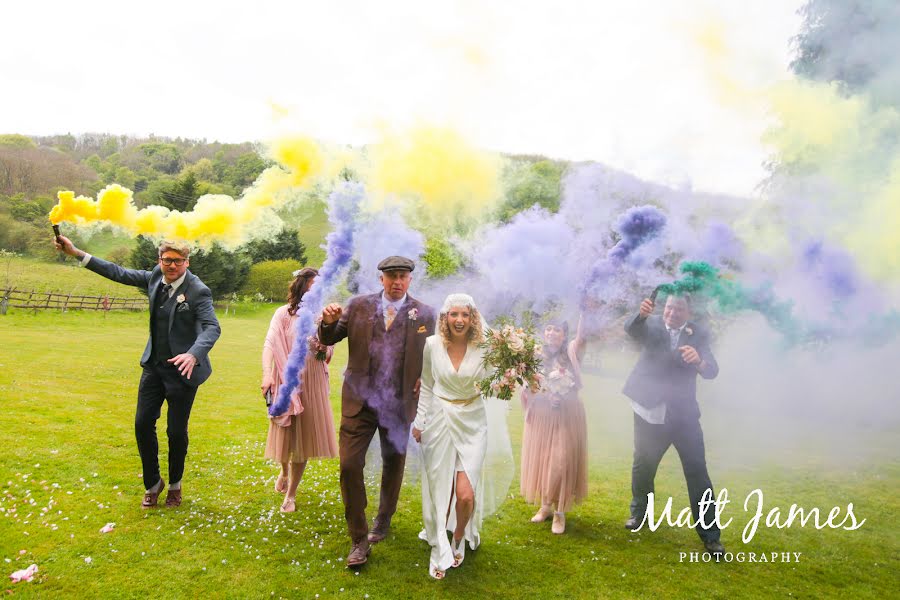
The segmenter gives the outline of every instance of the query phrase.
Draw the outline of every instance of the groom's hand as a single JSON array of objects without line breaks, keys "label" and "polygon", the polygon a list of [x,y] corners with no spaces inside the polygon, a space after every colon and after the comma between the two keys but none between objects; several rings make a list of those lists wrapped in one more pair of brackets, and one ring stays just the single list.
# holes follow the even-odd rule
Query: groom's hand
[{"label": "groom's hand", "polygon": [[323,310],[322,317],[323,324],[330,325],[339,320],[342,314],[342,308],[340,304],[336,303],[328,304]]},{"label": "groom's hand", "polygon": [[687,345],[682,345],[678,349],[681,353],[683,361],[688,364],[695,365],[699,365],[701,362],[701,358],[699,354],[695,348],[691,346]]},{"label": "groom's hand", "polygon": [[181,375],[189,379],[190,379],[194,368],[199,361],[191,353],[182,353],[166,361],[175,365],[178,369]]},{"label": "groom's hand", "polygon": [[639,311],[641,318],[646,318],[650,316],[653,312],[654,308],[654,302],[648,298],[647,298],[642,301]]},{"label": "groom's hand", "polygon": [[416,441],[417,443],[421,443],[421,435],[422,431],[414,427],[413,427],[411,432],[413,437]]}]

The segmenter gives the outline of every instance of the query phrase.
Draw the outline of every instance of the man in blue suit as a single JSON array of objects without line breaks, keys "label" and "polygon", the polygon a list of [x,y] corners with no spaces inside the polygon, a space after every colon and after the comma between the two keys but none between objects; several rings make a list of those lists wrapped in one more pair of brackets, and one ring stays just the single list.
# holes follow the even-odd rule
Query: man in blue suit
[{"label": "man in blue suit", "polygon": [[160,475],[156,426],[164,400],[168,402],[167,431],[169,449],[168,468],[170,484],[166,499],[166,507],[178,507],[182,500],[181,483],[188,446],[188,422],[197,387],[210,377],[211,369],[208,354],[221,332],[213,307],[211,292],[201,280],[188,271],[190,248],[182,244],[164,242],[159,247],[159,263],[150,271],[128,269],[92,256],[76,248],[68,238],[59,235],[56,247],[67,254],[81,259],[81,264],[90,270],[116,282],[137,287],[147,291],[150,305],[150,335],[140,362],[143,372],[140,380],[135,421],[135,431],[142,464],[145,493],[141,507],[146,509],[156,506],[165,484]]},{"label": "man in blue suit", "polygon": [[724,553],[719,529],[714,520],[714,506],[710,506],[700,522],[699,504],[705,492],[714,493],[707,469],[703,433],[699,422],[700,412],[696,397],[696,376],[711,380],[718,375],[718,366],[711,351],[708,331],[691,321],[690,297],[672,295],[667,298],[662,317],[653,316],[654,302],[650,299],[644,299],[637,314],[625,324],[626,332],[641,345],[642,350],[638,361],[627,381],[623,391],[631,400],[634,413],[634,449],[630,517],[625,524],[626,529],[636,530],[644,519],[649,493],[654,492],[654,478],[661,459],[670,446],[674,445],[680,457],[688,488],[693,518],[698,523],[696,530],[708,551],[714,554]]}]

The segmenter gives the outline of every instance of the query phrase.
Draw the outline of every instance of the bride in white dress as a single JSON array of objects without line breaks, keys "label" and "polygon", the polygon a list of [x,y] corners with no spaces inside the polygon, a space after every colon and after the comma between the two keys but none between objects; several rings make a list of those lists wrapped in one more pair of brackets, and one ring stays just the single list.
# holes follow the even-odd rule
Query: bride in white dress
[{"label": "bride in white dress", "polygon": [[[421,445],[423,463],[421,480],[424,530],[419,536],[431,544],[429,572],[433,578],[442,579],[449,568],[459,566],[464,561],[466,541],[472,551],[480,544],[481,519],[492,512],[506,494],[512,474],[512,456],[505,420],[508,403],[494,399],[483,399],[475,384],[486,375],[482,362],[483,350],[476,346],[483,339],[485,326],[472,298],[465,294],[450,294],[442,307],[436,334],[427,339],[424,350],[420,394],[412,435]],[[492,475],[485,477],[486,455]]]}]

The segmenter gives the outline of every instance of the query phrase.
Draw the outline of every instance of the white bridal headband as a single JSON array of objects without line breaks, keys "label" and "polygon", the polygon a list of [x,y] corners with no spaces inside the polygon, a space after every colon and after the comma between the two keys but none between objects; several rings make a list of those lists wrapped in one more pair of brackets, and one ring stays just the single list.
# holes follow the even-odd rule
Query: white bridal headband
[{"label": "white bridal headband", "polygon": [[440,311],[441,314],[445,314],[449,311],[451,307],[458,306],[466,306],[472,309],[477,309],[476,305],[473,298],[470,295],[462,293],[454,293],[447,296]]}]

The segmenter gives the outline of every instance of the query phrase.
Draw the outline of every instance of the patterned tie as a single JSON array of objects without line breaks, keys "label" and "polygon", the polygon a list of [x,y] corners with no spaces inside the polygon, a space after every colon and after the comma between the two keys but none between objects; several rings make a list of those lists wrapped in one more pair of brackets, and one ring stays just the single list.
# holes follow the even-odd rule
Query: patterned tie
[{"label": "patterned tie", "polygon": [[677,346],[678,340],[680,333],[680,329],[669,329],[670,339],[670,349],[675,350]]},{"label": "patterned tie", "polygon": [[172,284],[164,284],[160,289],[159,300],[162,305],[169,299],[169,293],[172,288]]},{"label": "patterned tie", "polygon": [[388,331],[394,321],[397,314],[397,310],[393,305],[389,305],[386,309],[385,314],[385,327]]}]

